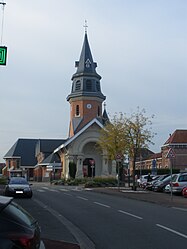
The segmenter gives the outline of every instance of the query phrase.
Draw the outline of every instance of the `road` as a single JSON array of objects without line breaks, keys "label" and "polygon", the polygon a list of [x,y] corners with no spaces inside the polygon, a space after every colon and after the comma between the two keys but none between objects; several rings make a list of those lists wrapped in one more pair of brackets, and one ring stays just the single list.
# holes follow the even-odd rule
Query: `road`
[{"label": "road", "polygon": [[42,237],[51,239],[69,241],[75,243],[79,243],[82,249],[138,249],[161,249],[165,248],[172,249],[186,249],[187,241],[187,228],[186,224],[187,218],[187,213],[185,209],[176,209],[146,202],[124,198],[117,196],[94,192],[88,189],[83,189],[79,187],[40,185],[33,185],[34,194],[32,199],[16,199],[16,201],[29,211],[32,215],[38,219],[42,229]]}]

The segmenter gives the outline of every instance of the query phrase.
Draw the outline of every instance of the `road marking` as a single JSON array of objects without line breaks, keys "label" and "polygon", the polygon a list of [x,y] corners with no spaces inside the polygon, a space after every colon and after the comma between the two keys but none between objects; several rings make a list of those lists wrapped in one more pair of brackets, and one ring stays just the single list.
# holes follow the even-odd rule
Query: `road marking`
[{"label": "road marking", "polygon": [[50,192],[60,192],[57,190],[53,189],[49,189]]},{"label": "road marking", "polygon": [[41,187],[44,189],[48,190],[50,188],[46,187]]},{"label": "road marking", "polygon": [[84,189],[81,187],[76,187],[71,189],[73,190],[71,191],[82,191]]},{"label": "road marking", "polygon": [[108,208],[110,208],[110,206],[104,204],[99,202],[94,202],[95,204]]},{"label": "road marking", "polygon": [[62,188],[59,190],[63,192],[68,192],[69,190]]},{"label": "road marking", "polygon": [[41,189],[37,189],[38,192],[45,192],[45,190]]},{"label": "road marking", "polygon": [[77,198],[87,201],[88,201],[88,199],[80,196],[77,196]]},{"label": "road marking", "polygon": [[185,208],[171,207],[174,209],[187,212],[187,209]]},{"label": "road marking", "polygon": [[164,226],[159,224],[156,224],[156,226],[157,226],[171,232],[178,235],[187,239],[187,235],[181,233],[177,231]]},{"label": "road marking", "polygon": [[[95,249],[95,244],[91,241],[87,235],[71,222],[61,214],[54,210],[55,209],[48,206],[47,211],[52,215],[58,219],[69,231],[75,238],[75,239],[78,243],[79,244],[81,249],[87,249],[87,248],[91,249]],[[33,198],[33,202],[34,201],[40,206],[43,208],[45,208],[46,205],[37,199]]]},{"label": "road marking", "polygon": [[65,195],[70,196],[74,196],[72,194],[66,193],[62,193]]},{"label": "road marking", "polygon": [[133,214],[126,212],[122,210],[118,210],[118,212],[125,214],[129,216],[131,216],[138,219],[143,219],[143,218]]}]

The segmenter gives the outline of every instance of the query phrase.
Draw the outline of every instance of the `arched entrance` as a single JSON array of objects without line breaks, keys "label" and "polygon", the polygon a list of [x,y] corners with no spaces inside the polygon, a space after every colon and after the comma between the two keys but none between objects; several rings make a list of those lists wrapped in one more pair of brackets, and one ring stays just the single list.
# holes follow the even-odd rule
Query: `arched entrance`
[{"label": "arched entrance", "polygon": [[86,177],[93,177],[91,178],[95,177],[95,160],[92,158],[86,158],[83,162],[83,176]]}]

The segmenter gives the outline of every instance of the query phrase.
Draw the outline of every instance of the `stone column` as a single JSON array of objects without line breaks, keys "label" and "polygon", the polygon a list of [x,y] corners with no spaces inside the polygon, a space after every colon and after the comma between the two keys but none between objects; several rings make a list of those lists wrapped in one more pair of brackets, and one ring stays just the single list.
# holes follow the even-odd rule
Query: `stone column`
[{"label": "stone column", "polygon": [[83,178],[83,156],[77,156],[77,165],[76,178]]},{"label": "stone column", "polygon": [[69,177],[69,163],[74,161],[74,156],[70,155],[66,155],[66,159],[65,172],[65,179],[68,179]]},{"label": "stone column", "polygon": [[108,157],[103,155],[102,160],[102,176],[109,176],[108,165]]},{"label": "stone column", "polygon": [[114,159],[112,162],[112,176],[116,176],[117,172],[116,174],[116,161]]}]

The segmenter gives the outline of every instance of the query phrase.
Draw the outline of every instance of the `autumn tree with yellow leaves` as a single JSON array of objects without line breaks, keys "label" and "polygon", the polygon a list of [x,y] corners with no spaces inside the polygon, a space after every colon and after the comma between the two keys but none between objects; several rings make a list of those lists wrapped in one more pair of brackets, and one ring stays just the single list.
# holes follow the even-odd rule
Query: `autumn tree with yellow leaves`
[{"label": "autumn tree with yellow leaves", "polygon": [[130,114],[128,117],[127,114],[121,114],[123,113],[115,114],[114,117],[104,127],[101,131],[100,139],[98,143],[101,148],[106,151],[108,156],[111,160],[115,160],[117,155],[121,155],[125,157],[128,157],[132,165],[133,187],[134,191],[136,189],[135,180],[135,169],[136,171],[135,165],[138,155],[140,155],[141,149],[149,148],[149,144],[153,144],[152,140],[155,134],[152,131],[152,123],[151,119],[155,116],[147,117],[146,114],[145,109],[140,110],[138,107],[137,111]]}]

